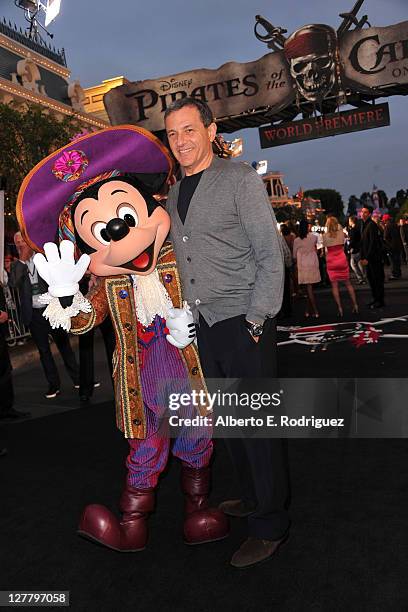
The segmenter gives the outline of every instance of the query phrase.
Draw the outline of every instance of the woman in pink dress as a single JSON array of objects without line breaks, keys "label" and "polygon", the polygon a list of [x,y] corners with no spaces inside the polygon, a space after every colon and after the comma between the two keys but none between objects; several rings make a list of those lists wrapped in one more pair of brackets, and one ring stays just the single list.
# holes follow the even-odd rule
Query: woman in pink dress
[{"label": "woman in pink dress", "polygon": [[307,308],[305,314],[306,318],[311,315],[317,319],[319,316],[313,290],[313,284],[320,282],[321,278],[319,269],[319,265],[316,246],[318,238],[310,232],[310,227],[306,219],[301,219],[299,226],[299,236],[293,241],[293,256],[297,264],[298,280],[298,285],[306,285],[307,295]]},{"label": "woman in pink dress", "polygon": [[323,238],[323,244],[326,250],[326,263],[327,271],[331,284],[332,291],[338,310],[338,316],[343,317],[343,310],[339,290],[338,282],[344,282],[353,305],[352,312],[358,314],[358,306],[354,289],[350,281],[349,266],[344,250],[344,240],[345,238],[343,230],[336,217],[330,216],[326,222],[326,232]]}]

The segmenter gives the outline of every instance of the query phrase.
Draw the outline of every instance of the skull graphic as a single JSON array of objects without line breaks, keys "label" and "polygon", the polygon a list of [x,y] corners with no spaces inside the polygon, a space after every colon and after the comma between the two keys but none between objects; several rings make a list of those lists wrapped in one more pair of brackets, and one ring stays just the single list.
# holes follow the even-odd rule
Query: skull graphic
[{"label": "skull graphic", "polygon": [[308,100],[314,102],[321,100],[331,91],[335,83],[335,62],[331,53],[323,56],[315,54],[311,54],[307,56],[292,60],[290,65],[291,73],[295,80],[300,93]]},{"label": "skull graphic", "polygon": [[307,100],[314,102],[322,101],[335,87],[336,83],[337,68],[336,61],[337,41],[335,31],[330,27],[322,24],[305,26],[293,33],[287,40],[285,44],[285,53],[290,65],[291,74],[295,81],[299,93]]}]

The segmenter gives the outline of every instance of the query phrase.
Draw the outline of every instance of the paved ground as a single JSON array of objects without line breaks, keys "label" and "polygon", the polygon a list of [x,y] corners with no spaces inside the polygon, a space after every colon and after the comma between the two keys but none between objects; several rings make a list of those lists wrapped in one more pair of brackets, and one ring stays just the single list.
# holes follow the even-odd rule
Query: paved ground
[{"label": "paved ground", "polygon": [[[292,493],[291,515],[293,523],[290,540],[278,557],[243,574],[232,571],[228,561],[246,535],[243,521],[233,520],[230,539],[203,547],[185,547],[180,536],[182,516],[178,464],[172,460],[159,488],[156,514],[150,520],[151,536],[147,550],[139,556],[118,555],[78,538],[75,533],[78,518],[85,504],[96,501],[116,510],[123,476],[126,445],[121,434],[116,430],[111,387],[102,339],[95,334],[96,378],[102,382],[88,408],[80,407],[78,396],[57,357],[62,380],[62,394],[51,402],[43,397],[46,385],[36,353],[30,344],[12,350],[17,409],[32,411],[33,418],[9,423],[0,433],[7,435],[8,456],[0,460],[0,468],[5,496],[0,505],[4,535],[0,552],[3,589],[70,590],[73,610],[147,610],[211,610],[218,600],[225,610],[353,610],[407,610],[407,580],[406,514],[407,450],[406,440],[289,440]],[[371,326],[377,331],[376,341],[359,347],[350,339],[362,332],[373,333],[369,324],[408,315],[408,285],[405,281],[386,287],[387,308],[374,312],[362,307],[369,299],[368,288],[357,289],[362,314],[352,317],[346,303],[344,320],[351,331],[340,342],[328,341],[312,353],[313,344],[283,344],[278,349],[280,375],[289,377],[406,376],[407,337],[384,337],[385,332],[408,336],[408,319]],[[217,442],[213,471],[213,502],[228,498],[232,480],[229,461],[222,443]],[[321,318],[311,325],[337,324],[330,290],[321,290],[317,295]],[[293,318],[280,322],[280,327],[291,328],[312,324],[303,317],[304,301],[296,301]],[[280,329],[279,342],[290,341],[299,330]],[[334,331],[304,332],[308,336],[335,332],[335,326]],[[368,328],[354,327],[363,320]],[[150,588],[153,575],[156,588]]]}]

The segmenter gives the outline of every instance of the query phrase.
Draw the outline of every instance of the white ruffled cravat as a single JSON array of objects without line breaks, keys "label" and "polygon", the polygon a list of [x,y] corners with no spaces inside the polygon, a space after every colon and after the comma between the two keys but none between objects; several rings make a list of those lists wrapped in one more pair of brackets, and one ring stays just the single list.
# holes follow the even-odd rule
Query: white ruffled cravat
[{"label": "white ruffled cravat", "polygon": [[158,272],[156,268],[152,273],[146,276],[132,275],[135,302],[138,321],[144,326],[150,325],[157,314],[167,320],[169,310],[173,305],[170,297],[160,280]]},{"label": "white ruffled cravat", "polygon": [[[173,305],[170,297],[160,280],[158,271],[155,269],[152,273],[146,276],[132,275],[132,280],[138,321],[144,326],[150,325],[157,314],[167,320],[168,318],[169,310]],[[56,328],[61,327],[67,331],[70,331],[71,325],[71,318],[75,316],[80,312],[89,313],[92,309],[90,302],[79,292],[75,295],[71,306],[67,308],[63,308],[60,303],[58,298],[51,296],[48,292],[39,296],[41,304],[48,305],[44,313],[45,318],[49,320],[52,328]]]}]

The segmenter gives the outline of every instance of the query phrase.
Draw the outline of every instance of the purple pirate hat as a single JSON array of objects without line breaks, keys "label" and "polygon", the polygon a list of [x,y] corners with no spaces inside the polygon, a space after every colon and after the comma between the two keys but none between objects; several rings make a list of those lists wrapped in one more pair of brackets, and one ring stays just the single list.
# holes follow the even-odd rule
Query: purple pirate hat
[{"label": "purple pirate hat", "polygon": [[160,140],[147,130],[131,125],[124,125],[109,128],[80,137],[54,152],[36,165],[24,179],[19,192],[17,202],[17,216],[22,234],[27,243],[36,251],[42,251],[44,243],[55,240],[59,216],[69,200],[83,184],[102,174],[116,169],[121,173],[167,173],[170,178],[173,168],[173,163],[169,152]]}]

